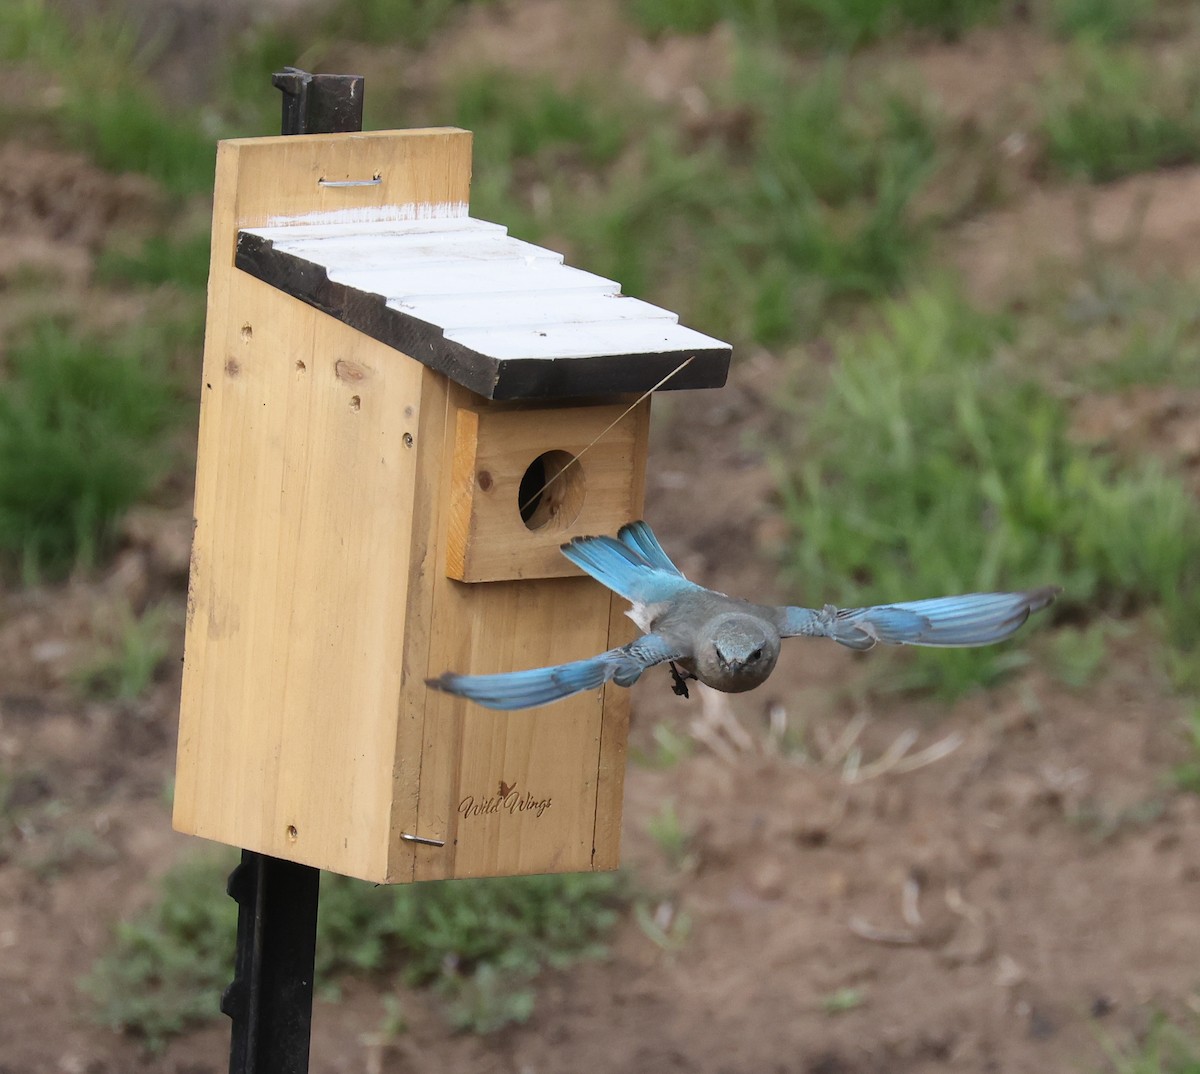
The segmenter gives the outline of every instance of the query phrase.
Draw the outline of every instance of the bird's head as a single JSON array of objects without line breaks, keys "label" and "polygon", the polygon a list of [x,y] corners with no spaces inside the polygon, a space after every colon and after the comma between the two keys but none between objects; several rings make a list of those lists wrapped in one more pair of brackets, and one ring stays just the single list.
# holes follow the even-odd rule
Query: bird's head
[{"label": "bird's head", "polygon": [[697,676],[709,685],[727,692],[738,692],[751,689],[765,681],[775,666],[780,650],[779,636],[773,626],[759,617],[742,613],[729,613],[713,621],[709,635],[709,644],[697,662]]}]

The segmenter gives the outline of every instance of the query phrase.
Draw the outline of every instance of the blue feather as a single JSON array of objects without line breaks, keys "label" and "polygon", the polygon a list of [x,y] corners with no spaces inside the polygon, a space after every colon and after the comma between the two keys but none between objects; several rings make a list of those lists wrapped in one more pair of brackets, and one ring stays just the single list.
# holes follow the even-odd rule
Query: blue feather
[{"label": "blue feather", "polygon": [[599,582],[633,603],[647,605],[671,600],[689,588],[698,588],[684,578],[672,564],[669,570],[655,565],[644,557],[639,550],[630,544],[609,536],[576,537],[561,548],[563,555]]},{"label": "blue feather", "polygon": [[624,525],[619,531],[617,536],[620,541],[640,555],[642,559],[655,568],[683,577],[682,573],[671,560],[657,539],[649,525],[644,521],[636,521]]},{"label": "blue feather", "polygon": [[[775,666],[780,637],[827,637],[855,650],[868,650],[878,643],[948,647],[985,645],[1010,637],[1032,613],[1049,605],[1060,590],[1052,587],[1012,593],[977,593],[853,609],[756,606],[704,588],[688,581],[670,559],[648,525],[642,521],[625,524],[616,536],[578,537],[560,547],[567,559],[606,587],[633,603],[635,621],[656,629],[628,645],[591,658],[553,666],[497,674],[463,675],[448,672],[427,682],[429,686],[494,709],[509,710],[539,706],[611,683],[632,686],[646,668],[667,661],[681,661],[685,670],[717,690],[742,691],[760,684]],[[745,646],[747,659],[733,661],[729,644],[734,622],[744,638],[749,622],[754,640]]]},{"label": "blue feather", "polygon": [[543,705],[580,692],[601,687],[612,676],[612,668],[603,656],[552,667],[485,675],[460,675],[448,672],[437,678],[427,680],[427,685],[444,692],[470,699],[483,706],[500,710],[515,710]]},{"label": "blue feather", "polygon": [[885,643],[945,647],[973,647],[1004,640],[1016,631],[1032,612],[1046,607],[1060,590],[1056,586],[1022,592],[975,594],[928,599],[838,612],[831,636],[845,644],[856,642],[852,647],[870,647],[861,643],[868,638]]},{"label": "blue feather", "polygon": [[659,635],[653,633],[642,636],[626,646],[608,651],[595,657],[554,666],[496,674],[464,675],[447,672],[437,678],[426,679],[426,684],[436,690],[467,698],[486,707],[502,710],[522,709],[547,704],[587,690],[597,689],[610,680],[625,688],[634,684],[645,669],[681,655]]}]

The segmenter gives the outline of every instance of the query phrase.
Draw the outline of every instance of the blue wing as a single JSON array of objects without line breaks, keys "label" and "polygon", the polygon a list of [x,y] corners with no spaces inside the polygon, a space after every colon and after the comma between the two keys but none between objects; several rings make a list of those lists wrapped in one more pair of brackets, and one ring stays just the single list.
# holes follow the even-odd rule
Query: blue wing
[{"label": "blue wing", "polygon": [[650,605],[671,600],[686,590],[699,588],[682,576],[663,551],[649,527],[644,522],[622,527],[620,539],[609,536],[577,537],[560,547],[564,556],[598,581],[634,604]]},{"label": "blue wing", "polygon": [[514,710],[544,705],[584,691],[599,688],[610,680],[622,686],[631,686],[647,667],[681,657],[660,635],[648,634],[626,646],[606,652],[592,658],[555,666],[512,672],[482,675],[460,675],[448,672],[436,678],[426,680],[427,686],[440,691],[467,698],[485,707],[501,710]]},{"label": "blue wing", "polygon": [[826,636],[853,649],[866,650],[878,643],[950,647],[974,647],[1001,641],[1012,635],[1032,613],[1048,606],[1061,590],[1057,587],[1044,587],[1023,592],[970,594],[854,609],[838,609],[828,605],[821,610],[793,607],[778,609],[778,623],[782,636]]}]

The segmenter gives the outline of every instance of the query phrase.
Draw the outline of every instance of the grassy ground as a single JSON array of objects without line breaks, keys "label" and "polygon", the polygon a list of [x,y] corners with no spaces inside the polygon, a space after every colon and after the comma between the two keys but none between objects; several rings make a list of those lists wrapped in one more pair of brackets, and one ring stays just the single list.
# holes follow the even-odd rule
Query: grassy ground
[{"label": "grassy ground", "polygon": [[[207,261],[206,204],[216,137],[273,130],[268,74],[286,62],[369,69],[369,125],[449,121],[476,130],[474,211],[622,283],[627,291],[679,310],[685,323],[732,340],[738,354],[769,354],[776,386],[760,428],[785,431],[756,444],[771,465],[781,534],[779,573],[808,600],[845,603],[1055,581],[1067,588],[1056,618],[1014,648],[900,656],[876,665],[868,690],[952,699],[993,684],[1034,662],[1080,689],[1100,674],[1124,630],[1151,634],[1177,693],[1194,704],[1200,684],[1200,512],[1184,452],[1127,450],[1112,438],[1086,436],[1088,408],[1154,389],[1185,392],[1200,386],[1200,287],[1194,278],[1137,274],[1116,251],[1099,248],[1012,293],[973,295],[947,252],[971,220],[1012,203],[1035,185],[1089,187],[1200,160],[1200,96],[1190,6],[1149,0],[1048,0],[1020,15],[1000,0],[628,0],[626,31],[652,42],[720,40],[724,63],[696,75],[689,94],[650,93],[634,79],[530,70],[444,71],[413,92],[391,50],[418,57],[480,4],[394,0],[336,7],[316,32],[266,20],[230,39],[206,99],[168,103],[156,87],[161,58],[127,15],[70,20],[47,0],[19,0],[0,9],[0,53],[34,90],[0,104],[0,134],[35,129],[46,144],[77,149],[99,168],[148,178],[155,208],[140,226],[104,235],[95,252],[94,289],[127,302],[128,320],[45,309],[46,277],[35,273],[5,281],[25,298],[0,355],[0,569],[12,587],[98,572],[109,562],[131,506],[185,500],[188,434]],[[511,885],[526,932],[495,953],[472,947],[483,912],[470,884],[439,906],[337,884],[327,937],[331,972],[379,972],[405,953],[411,980],[431,981],[450,998],[453,1024],[483,1030],[528,1016],[537,967],[582,952],[611,926],[616,888],[562,879]],[[187,901],[197,887],[186,872],[168,880],[151,917],[122,927],[117,952],[95,970],[102,1018],[158,1041],[214,1008],[195,994],[211,991],[230,924],[228,910]],[[1045,52],[1037,84],[1012,84],[983,118],[954,115],[908,57],[1016,20]],[[168,654],[155,640],[167,611],[154,607],[116,619],[72,679],[84,696],[137,698]],[[1165,1028],[1148,1038],[1145,1055],[1113,1059],[1119,1070],[1193,1070],[1200,1061],[1188,1036]],[[654,836],[680,868],[690,852],[677,816],[665,809]],[[548,908],[575,905],[581,934],[547,937]],[[1195,791],[1194,771],[1184,766],[1176,783]]]}]

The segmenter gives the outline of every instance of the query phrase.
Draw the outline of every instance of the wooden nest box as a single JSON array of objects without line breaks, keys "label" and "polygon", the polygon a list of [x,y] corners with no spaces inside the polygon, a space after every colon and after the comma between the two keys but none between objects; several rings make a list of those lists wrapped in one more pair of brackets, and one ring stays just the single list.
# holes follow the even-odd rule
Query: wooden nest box
[{"label": "wooden nest box", "polygon": [[722,385],[731,355],[728,345],[680,326],[673,314],[620,294],[618,284],[563,265],[561,257],[468,215],[471,135],[454,129],[238,139],[219,146],[174,823],[183,832],[376,882],[604,869],[617,866],[629,692],[611,687],[532,711],[499,714],[425,687],[428,675],[505,671],[581,659],[629,640],[623,601],[567,563],[558,546],[576,534],[610,533],[642,512],[649,406],[629,404],[686,361],[666,389]]}]

